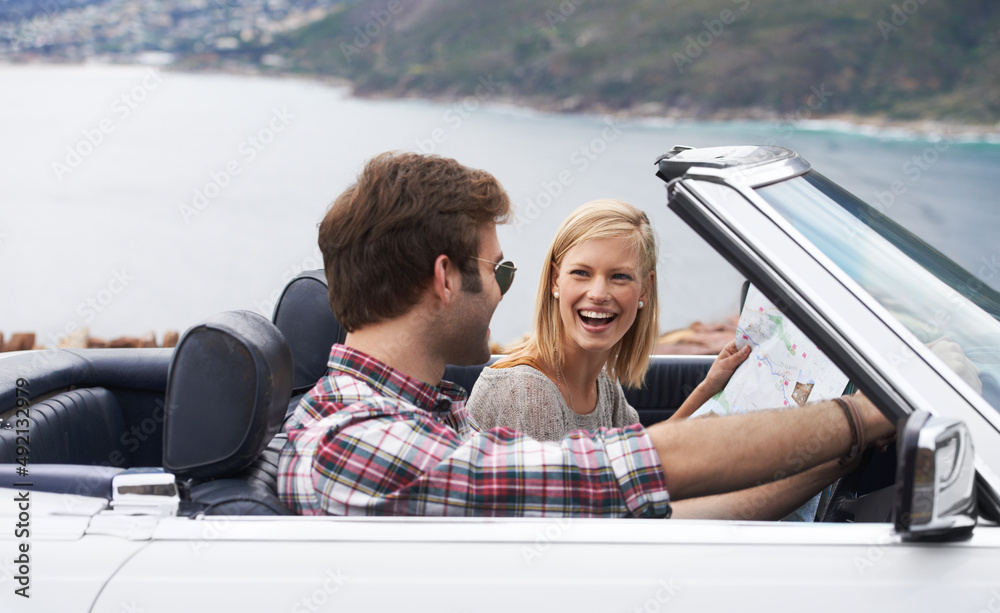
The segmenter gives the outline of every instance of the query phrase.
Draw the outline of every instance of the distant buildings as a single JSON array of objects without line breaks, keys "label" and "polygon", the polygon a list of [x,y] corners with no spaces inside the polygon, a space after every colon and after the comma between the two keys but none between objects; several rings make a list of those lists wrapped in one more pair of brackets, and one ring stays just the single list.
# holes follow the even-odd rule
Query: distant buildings
[{"label": "distant buildings", "polygon": [[[38,60],[78,62],[88,59],[163,64],[188,56],[237,53],[262,49],[272,42],[276,35],[299,28],[324,17],[341,4],[343,0],[107,0],[82,6],[71,6],[64,0],[48,0],[36,5],[34,15],[13,9],[0,13],[0,61],[15,62]],[[255,58],[264,65],[281,66],[282,59],[274,55]]]}]

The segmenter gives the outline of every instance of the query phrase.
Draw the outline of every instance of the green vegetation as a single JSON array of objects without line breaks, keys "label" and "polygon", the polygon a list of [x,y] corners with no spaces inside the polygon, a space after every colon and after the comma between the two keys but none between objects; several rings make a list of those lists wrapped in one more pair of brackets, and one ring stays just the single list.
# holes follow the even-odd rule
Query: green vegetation
[{"label": "green vegetation", "polygon": [[483,94],[483,78],[499,84],[503,96],[543,107],[567,110],[628,110],[699,117],[732,115],[781,116],[796,113],[813,117],[844,113],[904,119],[932,118],[974,123],[1000,122],[1000,4],[993,0],[898,0],[884,4],[865,0],[565,0],[549,2],[468,0],[365,0],[344,5],[343,10],[277,41],[268,51],[284,55],[296,71],[344,77],[354,82],[358,94],[447,97]]}]

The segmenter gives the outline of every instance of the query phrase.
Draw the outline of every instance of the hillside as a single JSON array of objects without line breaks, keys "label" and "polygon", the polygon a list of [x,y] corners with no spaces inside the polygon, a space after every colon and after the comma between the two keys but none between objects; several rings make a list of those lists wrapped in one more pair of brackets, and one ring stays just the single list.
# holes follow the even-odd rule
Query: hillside
[{"label": "hillside", "polygon": [[617,110],[689,116],[819,116],[843,113],[899,119],[936,119],[991,124],[1000,121],[1000,4],[993,0],[906,0],[887,5],[866,0],[827,0],[821,3],[792,0],[564,0],[547,4],[517,0],[367,0],[345,4],[343,10],[274,42],[266,51],[284,56],[291,70],[349,78],[359,94],[432,97],[493,96],[560,110]]}]

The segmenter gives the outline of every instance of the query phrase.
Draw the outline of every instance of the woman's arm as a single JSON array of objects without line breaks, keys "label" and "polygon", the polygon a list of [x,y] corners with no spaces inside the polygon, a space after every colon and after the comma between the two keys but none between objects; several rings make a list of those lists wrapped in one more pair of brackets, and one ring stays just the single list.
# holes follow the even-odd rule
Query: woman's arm
[{"label": "woman's arm", "polygon": [[668,420],[682,420],[686,419],[717,393],[724,388],[739,365],[744,362],[751,352],[749,345],[745,346],[741,350],[737,350],[735,339],[726,345],[713,363],[705,378],[685,400],[681,406]]}]

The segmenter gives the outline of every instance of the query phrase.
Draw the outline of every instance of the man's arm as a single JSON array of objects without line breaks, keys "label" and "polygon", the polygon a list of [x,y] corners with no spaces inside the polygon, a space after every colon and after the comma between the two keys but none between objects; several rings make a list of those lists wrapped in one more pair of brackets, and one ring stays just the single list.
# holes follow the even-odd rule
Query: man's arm
[{"label": "man's arm", "polygon": [[746,489],[719,495],[690,498],[672,503],[672,518],[697,519],[777,520],[788,515],[804,504],[836,479],[849,471],[837,461],[830,461],[787,478]]},{"label": "man's arm", "polygon": [[[852,442],[852,429],[843,409],[836,402],[825,402],[786,411],[770,411],[712,419],[699,419],[680,422],[662,422],[647,429],[662,463],[667,488],[673,501],[745,489],[760,483],[783,478],[846,455]],[[864,440],[870,441],[890,435],[895,429],[868,399],[859,393],[849,400],[857,405]]]},{"label": "man's arm", "polygon": [[641,425],[595,432],[577,431],[558,442],[539,442],[506,427],[464,437],[446,423],[447,415],[404,409],[380,397],[342,408],[309,433],[291,433],[279,466],[279,485],[285,500],[329,513],[339,515],[473,515],[496,516],[627,516],[664,517],[670,513],[669,499],[656,451]]}]

